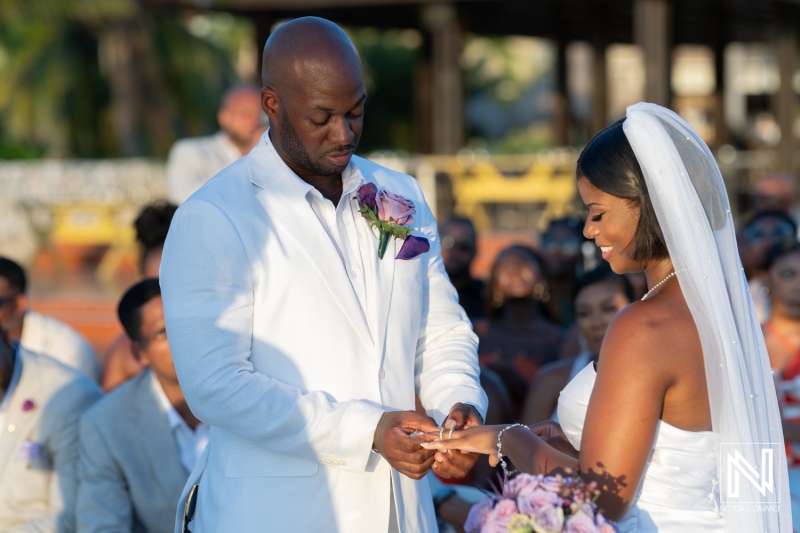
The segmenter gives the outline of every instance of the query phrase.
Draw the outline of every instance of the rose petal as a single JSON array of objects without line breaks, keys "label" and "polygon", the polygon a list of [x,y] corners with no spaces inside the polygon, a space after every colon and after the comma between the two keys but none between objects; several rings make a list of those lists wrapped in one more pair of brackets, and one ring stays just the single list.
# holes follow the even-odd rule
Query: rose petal
[{"label": "rose petal", "polygon": [[413,258],[430,250],[430,243],[426,238],[413,236],[409,236],[405,240],[396,258],[399,260],[408,260]]},{"label": "rose petal", "polygon": [[416,213],[413,201],[384,189],[379,191],[376,197],[376,201],[378,208],[378,217],[382,220],[396,224],[405,226],[413,223],[413,215]]},{"label": "rose petal", "polygon": [[357,191],[356,200],[357,198],[360,207],[366,206],[375,212],[377,209],[376,196],[378,192],[377,186],[373,183],[368,182],[360,187]]}]

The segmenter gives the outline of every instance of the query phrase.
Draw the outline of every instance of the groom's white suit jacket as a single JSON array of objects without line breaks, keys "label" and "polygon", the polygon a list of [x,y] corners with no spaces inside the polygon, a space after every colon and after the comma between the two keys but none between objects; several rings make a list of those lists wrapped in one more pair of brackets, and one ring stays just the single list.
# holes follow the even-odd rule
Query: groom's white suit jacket
[{"label": "groom's white suit jacket", "polygon": [[383,261],[377,258],[378,239],[361,216],[356,218],[366,281],[367,317],[348,278],[340,255],[306,199],[298,179],[278,156],[266,133],[251,153],[221,172],[180,207],[170,227],[161,267],[161,280],[168,335],[179,379],[192,412],[212,426],[209,446],[190,477],[178,508],[181,513],[190,485],[200,483],[194,533],[284,531],[386,532],[389,528],[391,486],[402,532],[437,531],[427,481],[415,481],[393,470],[383,458],[371,451],[375,426],[385,410],[414,410],[414,392],[439,424],[457,401],[474,404],[483,416],[488,402],[478,382],[477,340],[443,269],[436,224],[415,179],[354,156],[347,171],[416,202],[415,233],[429,239],[432,250],[411,260],[394,260],[401,244],[392,238]]}]

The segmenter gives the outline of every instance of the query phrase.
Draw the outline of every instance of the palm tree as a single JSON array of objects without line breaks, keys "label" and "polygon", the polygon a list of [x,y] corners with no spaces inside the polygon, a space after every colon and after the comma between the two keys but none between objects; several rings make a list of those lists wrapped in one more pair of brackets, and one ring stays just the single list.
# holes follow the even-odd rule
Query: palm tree
[{"label": "palm tree", "polygon": [[236,74],[226,53],[209,42],[194,35],[172,14],[155,15],[142,12],[134,0],[4,0],[0,5],[0,77],[5,81],[0,86],[0,158],[3,146],[22,146],[28,149],[10,155],[46,155],[82,157],[165,155],[176,137],[207,133],[215,129],[215,112],[219,98],[225,88],[236,82]]}]

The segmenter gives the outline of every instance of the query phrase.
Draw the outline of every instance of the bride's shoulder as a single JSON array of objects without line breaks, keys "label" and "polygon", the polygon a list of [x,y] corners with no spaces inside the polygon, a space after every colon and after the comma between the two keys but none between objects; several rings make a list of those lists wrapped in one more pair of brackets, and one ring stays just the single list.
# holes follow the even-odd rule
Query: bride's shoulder
[{"label": "bride's shoulder", "polygon": [[[643,363],[651,366],[654,359],[653,355],[659,352],[670,352],[685,341],[687,330],[686,318],[682,312],[670,306],[658,305],[646,301],[631,304],[619,312],[612,321],[608,328],[601,351],[601,360],[615,359],[628,364]],[[691,322],[691,314],[687,317]]]}]

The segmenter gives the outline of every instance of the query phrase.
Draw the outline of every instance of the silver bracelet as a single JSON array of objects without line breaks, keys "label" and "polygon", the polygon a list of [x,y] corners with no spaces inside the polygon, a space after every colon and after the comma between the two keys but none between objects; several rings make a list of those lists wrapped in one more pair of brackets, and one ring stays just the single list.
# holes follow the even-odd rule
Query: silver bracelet
[{"label": "silver bracelet", "polygon": [[504,473],[505,479],[508,479],[510,475],[516,474],[519,470],[514,470],[509,472],[507,468],[507,464],[504,459],[502,453],[502,445],[501,438],[504,433],[508,430],[515,427],[523,427],[529,430],[528,426],[520,423],[516,423],[507,426],[501,430],[498,434],[497,439],[497,456],[501,464],[502,469]]}]

